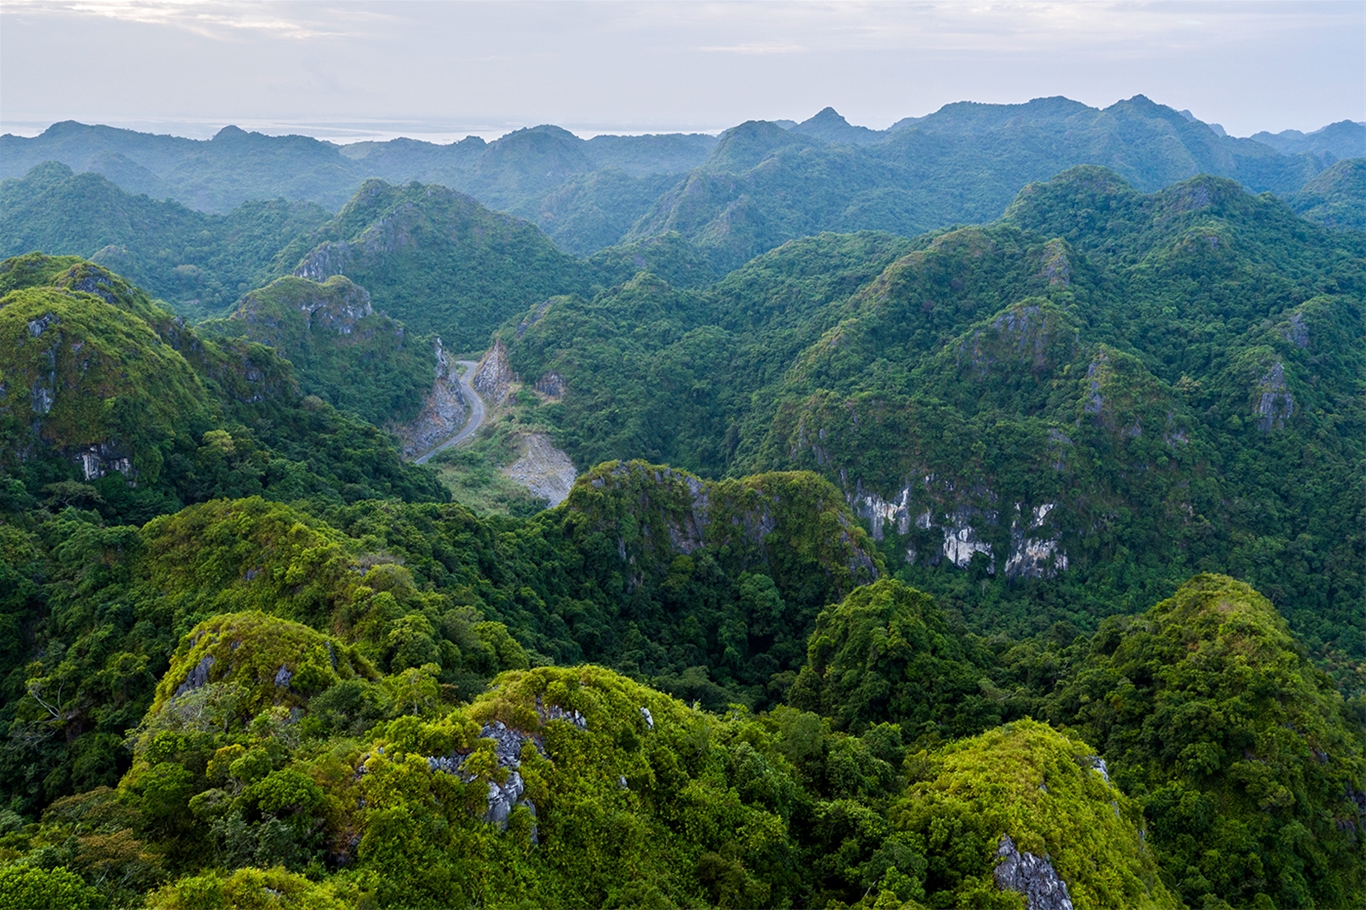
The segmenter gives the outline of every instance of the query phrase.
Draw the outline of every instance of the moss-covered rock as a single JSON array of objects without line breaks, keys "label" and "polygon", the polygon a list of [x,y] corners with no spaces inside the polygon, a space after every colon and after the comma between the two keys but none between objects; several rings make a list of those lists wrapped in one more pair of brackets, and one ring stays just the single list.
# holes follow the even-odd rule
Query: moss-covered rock
[{"label": "moss-covered rock", "polygon": [[1175,908],[1181,905],[1162,883],[1153,857],[1143,843],[1140,810],[1110,782],[1092,748],[1041,723],[1025,720],[1005,725],[974,738],[956,742],[935,753],[908,758],[907,767],[919,779],[891,813],[895,827],[914,836],[928,859],[925,891],[932,906],[1020,906],[1001,893],[1005,881],[1000,868],[1014,855],[1039,857],[1061,878],[1076,908]]},{"label": "moss-covered rock", "polygon": [[378,677],[375,671],[348,646],[303,625],[259,612],[221,614],[199,624],[181,644],[159,686],[149,713],[154,714],[175,710],[201,690],[214,691],[226,715],[220,722],[229,725],[250,719],[269,707],[300,708],[312,698],[344,679]]}]

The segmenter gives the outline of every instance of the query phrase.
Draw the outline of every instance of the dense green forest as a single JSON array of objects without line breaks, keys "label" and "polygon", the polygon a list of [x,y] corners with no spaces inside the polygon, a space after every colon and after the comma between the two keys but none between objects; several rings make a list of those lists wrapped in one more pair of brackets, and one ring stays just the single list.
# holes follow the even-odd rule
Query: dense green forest
[{"label": "dense green forest", "polygon": [[[208,216],[49,165],[4,185],[7,235],[29,237],[0,268],[0,907],[22,908],[799,907],[841,908],[1358,907],[1366,895],[1366,237],[1354,228],[1359,164],[1310,145],[1282,157],[1139,99],[1103,112],[1055,99],[1020,110],[965,104],[877,134],[825,111],[801,125],[747,124],[721,137],[574,137],[549,127],[456,147],[484,188],[366,182],[335,217],[283,201]],[[836,207],[887,148],[991,134],[1004,178],[978,197],[986,224],[912,234],[912,220],[809,220],[798,208]],[[428,468],[405,461],[384,426],[412,418],[433,382],[433,337],[472,355],[497,337],[511,387],[480,439]],[[1313,176],[1289,201],[1152,156],[1032,180],[1018,153],[1055,122],[1106,130],[1125,117],[1166,124],[1191,147],[1229,152],[1243,184]],[[549,434],[581,472],[563,504],[475,510],[462,481],[531,429]],[[689,174],[688,206],[615,246],[623,211],[659,188],[657,160]],[[199,255],[219,297],[186,298],[142,237]],[[475,200],[499,192],[503,209],[542,203],[600,240],[576,246]],[[399,141],[351,151],[442,180],[440,148]],[[227,151],[143,143],[156,180],[192,159],[210,181]],[[25,248],[85,249],[107,235],[139,269]],[[745,173],[748,215],[715,189]],[[64,226],[44,199],[90,213]]]},{"label": "dense green forest", "polygon": [[1201,177],[1146,196],[1103,169],[1081,168],[1028,188],[997,223],[905,240],[878,234],[828,235],[791,242],[702,289],[676,288],[646,272],[589,300],[561,297],[506,325],[510,363],[525,377],[560,376],[565,394],[536,409],[580,465],[637,454],[713,476],[796,469],[817,471],[839,487],[879,541],[890,572],[948,598],[970,623],[1029,635],[1059,621],[1085,625],[1107,612],[1136,610],[1200,570],[1233,570],[1273,596],[1313,649],[1362,686],[1366,545],[1358,517],[1366,503],[1366,427],[1360,382],[1366,368],[1361,237],[1314,228],[1270,196],[1253,197],[1228,181]]},{"label": "dense green forest", "polygon": [[[1059,96],[1013,105],[954,103],[924,117],[907,118],[880,132],[851,125],[829,108],[800,124],[749,121],[716,136],[689,134],[579,137],[549,124],[515,131],[491,143],[475,137],[444,145],[405,139],[340,146],[301,136],[272,137],[228,127],[204,142],[64,121],[36,137],[0,136],[0,178],[19,178],[44,161],[59,161],[77,172],[96,171],[128,192],[225,215],[250,200],[300,199],[338,212],[368,179],[439,184],[469,195],[487,206],[534,222],[562,249],[579,256],[675,230],[694,242],[725,271],[790,239],[825,231],[885,230],[906,235],[995,218],[1023,186],[1080,163],[1109,166],[1140,190],[1151,191],[1201,173],[1233,178],[1255,192],[1270,191],[1287,197],[1340,159],[1366,157],[1366,127],[1346,120],[1307,135],[1293,132],[1242,139],[1140,95],[1100,110]],[[41,246],[47,252],[91,255],[95,249]]]},{"label": "dense green forest", "polygon": [[281,248],[327,221],[330,215],[316,204],[275,201],[249,201],[225,215],[204,214],[172,201],[156,202],[144,195],[131,195],[97,173],[74,174],[66,166],[50,162],[36,167],[21,179],[0,181],[0,258],[38,251],[78,255],[110,268],[172,304],[184,316],[199,317],[221,313],[247,292],[276,276],[271,267]]}]

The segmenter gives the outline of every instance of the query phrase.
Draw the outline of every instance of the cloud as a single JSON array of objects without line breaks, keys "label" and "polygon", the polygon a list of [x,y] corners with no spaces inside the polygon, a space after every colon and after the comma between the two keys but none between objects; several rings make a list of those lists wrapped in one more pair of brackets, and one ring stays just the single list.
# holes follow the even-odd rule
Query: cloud
[{"label": "cloud", "polygon": [[700,46],[693,49],[702,52],[729,53],[751,55],[760,55],[798,53],[806,51],[806,47],[794,43],[772,42],[757,42],[742,44],[715,46]]},{"label": "cloud", "polygon": [[251,36],[274,37],[299,41],[361,37],[378,22],[396,21],[397,17],[354,6],[335,6],[303,3],[225,2],[218,0],[5,0],[5,15],[28,13],[101,18],[141,25],[177,28],[209,39],[226,40]]}]

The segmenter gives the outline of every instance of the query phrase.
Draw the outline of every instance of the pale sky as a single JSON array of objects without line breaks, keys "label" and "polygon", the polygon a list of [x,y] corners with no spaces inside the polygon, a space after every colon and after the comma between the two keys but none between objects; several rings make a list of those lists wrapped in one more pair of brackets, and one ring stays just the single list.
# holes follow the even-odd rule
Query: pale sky
[{"label": "pale sky", "polygon": [[1292,128],[1308,131],[1341,119],[1366,120],[1366,0],[1255,2],[1241,0],[1130,2],[1090,0],[895,2],[677,2],[213,2],[142,0],[1,0],[0,5],[0,131],[31,135],[64,118],[203,138],[229,122],[270,133],[295,132],[343,141],[405,134],[444,141],[476,132],[489,138],[522,126],[553,122],[576,132],[716,131],[749,119],[804,119],[830,104],[854,123],[879,128],[959,100],[1011,103],[1060,94],[1100,107],[1140,93],[1241,135]]}]

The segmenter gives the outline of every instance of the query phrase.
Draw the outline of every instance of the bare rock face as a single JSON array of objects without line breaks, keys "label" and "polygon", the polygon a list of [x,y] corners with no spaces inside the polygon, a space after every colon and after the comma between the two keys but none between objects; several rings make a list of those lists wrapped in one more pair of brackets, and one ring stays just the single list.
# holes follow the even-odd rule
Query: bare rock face
[{"label": "bare rock face", "polygon": [[176,690],[175,695],[180,696],[191,692],[208,684],[210,671],[216,662],[216,657],[207,654],[187,675],[186,679]]},{"label": "bare rock face", "polygon": [[1001,890],[1014,891],[1024,895],[1028,910],[1073,910],[1073,904],[1066,885],[1048,860],[1027,852],[1021,853],[1009,835],[1003,835],[997,854],[998,861],[993,874],[996,885]]},{"label": "bare rock face", "polygon": [[548,436],[538,433],[531,433],[523,437],[524,452],[516,461],[502,470],[510,479],[527,488],[533,495],[548,501],[551,507],[557,506],[567,498],[577,477],[576,469],[567,454],[555,447]]},{"label": "bare rock face", "polygon": [[497,409],[506,403],[511,393],[512,384],[517,381],[517,377],[508,363],[507,350],[501,339],[495,339],[494,344],[480,361],[476,368],[471,383],[490,409]]},{"label": "bare rock face", "polygon": [[440,342],[437,337],[434,348],[436,371],[434,385],[417,417],[410,423],[392,428],[402,441],[404,457],[411,458],[429,450],[442,441],[455,434],[467,421],[467,406],[458,377]]},{"label": "bare rock face", "polygon": [[[507,829],[509,818],[514,808],[524,805],[534,818],[538,811],[530,799],[524,797],[525,783],[519,772],[524,744],[530,743],[544,758],[547,754],[542,733],[529,733],[496,720],[481,727],[480,737],[493,740],[497,765],[507,772],[502,783],[495,779],[488,781],[487,807],[483,820],[503,831]],[[552,721],[563,721],[581,730],[587,730],[587,720],[579,711],[565,709],[557,705],[545,705],[537,698],[537,714],[543,724]],[[429,771],[457,775],[468,782],[475,777],[461,769],[467,754],[453,753],[447,756],[427,756]],[[532,843],[539,842],[534,824],[530,835]],[[364,773],[364,759],[359,774]]]},{"label": "bare rock face", "polygon": [[1259,395],[1254,412],[1256,417],[1260,418],[1258,426],[1261,432],[1266,433],[1283,428],[1287,419],[1294,415],[1296,409],[1293,397],[1287,386],[1283,362],[1277,361],[1259,381],[1257,391]]}]

